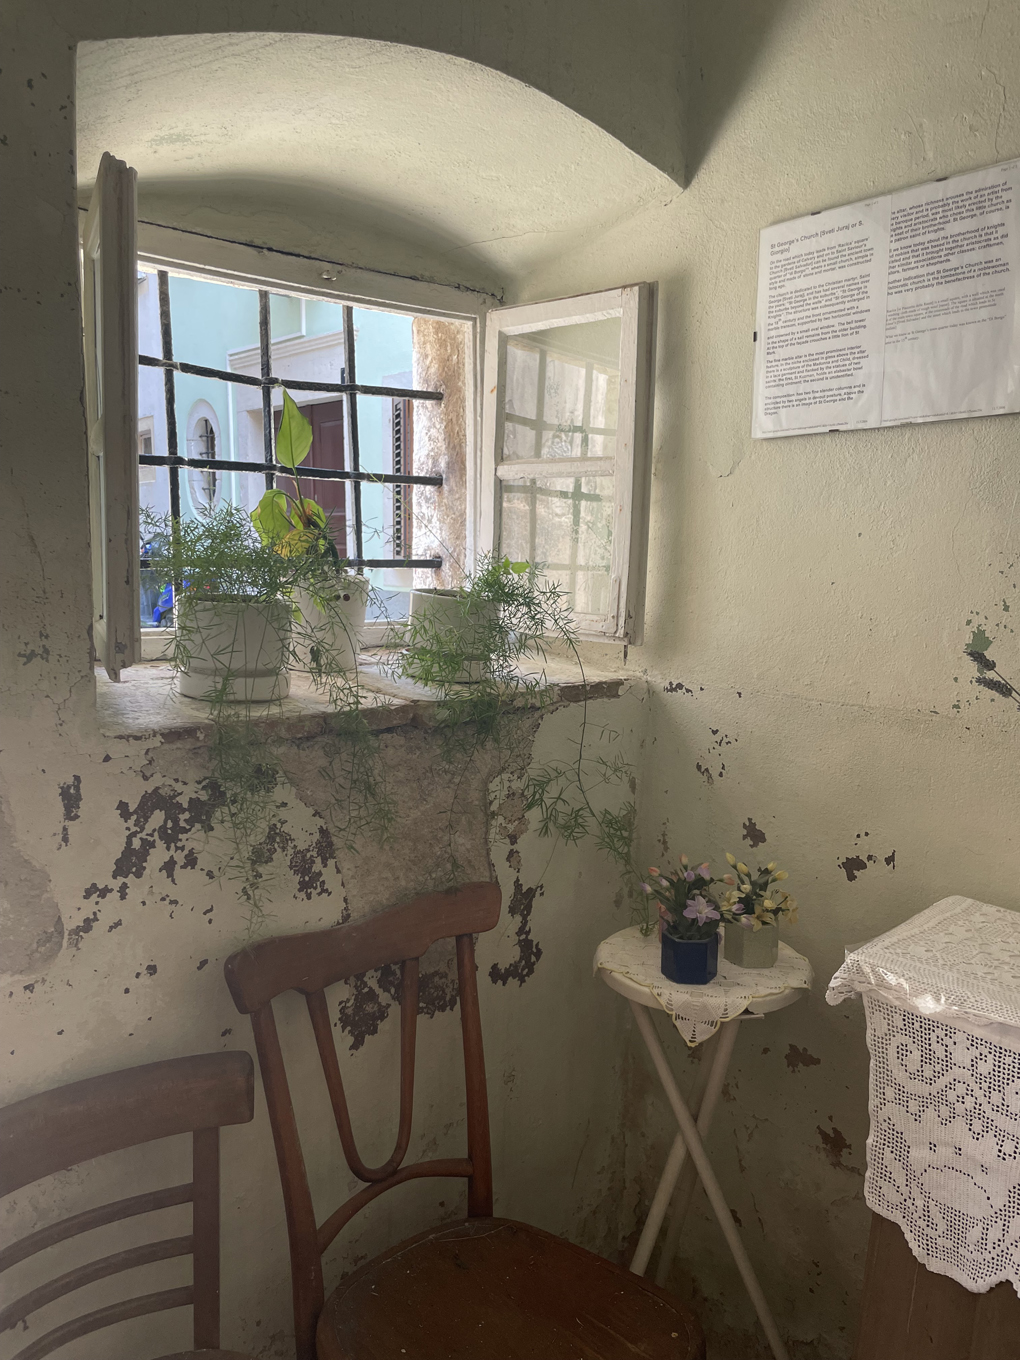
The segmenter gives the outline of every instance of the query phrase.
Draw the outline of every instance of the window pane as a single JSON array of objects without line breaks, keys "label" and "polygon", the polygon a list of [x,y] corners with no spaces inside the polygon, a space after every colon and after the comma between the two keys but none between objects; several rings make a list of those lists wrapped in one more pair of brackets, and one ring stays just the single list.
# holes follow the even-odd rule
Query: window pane
[{"label": "window pane", "polygon": [[356,366],[358,383],[365,385],[395,387],[411,387],[413,362],[412,351],[412,317],[395,313],[358,308],[353,309],[355,334]]},{"label": "window pane", "polygon": [[[257,364],[259,352],[259,308],[258,291],[203,279],[188,278],[170,274],[169,286],[174,359],[228,371],[235,367],[232,357],[240,359],[253,352]],[[158,326],[158,296],[154,279],[151,291],[155,297],[156,317]],[[162,349],[146,350],[143,345],[141,352],[160,355]]]},{"label": "window pane", "polygon": [[619,394],[621,319],[614,318],[568,325],[506,337],[506,378],[504,402],[503,460],[602,457],[614,456]]},{"label": "window pane", "polygon": [[514,559],[542,564],[544,577],[558,583],[568,594],[577,613],[603,614],[608,611],[612,547],[613,478],[580,477],[500,482],[501,506],[500,552]]}]

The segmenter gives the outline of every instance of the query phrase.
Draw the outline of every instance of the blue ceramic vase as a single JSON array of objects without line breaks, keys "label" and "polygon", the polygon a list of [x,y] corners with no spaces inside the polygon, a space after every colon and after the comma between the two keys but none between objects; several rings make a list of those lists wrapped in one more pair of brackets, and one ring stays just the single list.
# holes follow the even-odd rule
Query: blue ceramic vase
[{"label": "blue ceramic vase", "polygon": [[717,975],[719,946],[718,932],[705,940],[678,940],[670,937],[664,930],[661,939],[661,971],[666,978],[674,982],[683,984],[706,985]]}]

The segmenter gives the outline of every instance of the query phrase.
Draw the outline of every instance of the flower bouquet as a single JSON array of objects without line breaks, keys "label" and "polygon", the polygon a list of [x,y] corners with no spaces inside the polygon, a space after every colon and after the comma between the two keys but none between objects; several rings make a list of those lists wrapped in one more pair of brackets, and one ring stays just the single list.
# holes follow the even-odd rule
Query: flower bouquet
[{"label": "flower bouquet", "polygon": [[720,901],[725,922],[725,957],[727,961],[746,968],[765,968],[774,966],[778,956],[778,925],[781,919],[797,920],[797,903],[791,895],[778,886],[789,877],[774,861],[752,872],[748,866],[727,852],[727,863],[737,872],[725,875],[722,881],[727,890]]},{"label": "flower bouquet", "polygon": [[673,982],[706,985],[716,975],[718,962],[718,931],[723,913],[708,894],[714,882],[707,862],[693,869],[686,855],[681,855],[679,869],[664,873],[657,867],[648,868],[649,880],[641,884],[641,890],[656,900],[658,907],[662,973]]}]

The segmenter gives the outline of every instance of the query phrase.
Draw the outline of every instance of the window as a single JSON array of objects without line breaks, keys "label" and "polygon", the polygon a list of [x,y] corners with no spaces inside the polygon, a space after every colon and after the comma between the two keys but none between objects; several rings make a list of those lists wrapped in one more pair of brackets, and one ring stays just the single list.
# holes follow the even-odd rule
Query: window
[{"label": "window", "polygon": [[[198,513],[214,509],[220,498],[220,479],[216,469],[216,462],[219,445],[217,431],[218,421],[214,411],[207,403],[199,401],[193,406],[188,419],[187,449],[188,465],[188,489],[192,507]],[[196,466],[205,460],[210,466],[206,469]]]},{"label": "window", "polygon": [[[148,224],[138,227],[137,257],[132,239],[134,172],[107,156],[98,182],[88,221],[104,223],[103,248],[85,228],[86,332],[96,356],[89,371],[91,499],[96,550],[96,649],[112,678],[141,655],[154,656],[167,620],[167,601],[153,600],[137,529],[138,503],[180,519],[228,502],[252,509],[265,489],[290,474],[275,460],[275,439],[284,386],[313,425],[312,449],[300,472],[330,516],[330,530],[343,557],[370,576],[390,618],[404,616],[411,585],[454,584],[484,551],[540,561],[571,596],[582,637],[640,642],[654,291],[645,284],[565,301],[491,310],[491,299],[477,292],[389,276]],[[111,283],[102,261],[115,253],[122,265]],[[117,387],[116,423],[111,423],[110,383]],[[130,444],[109,436],[129,427]],[[481,333],[487,317],[483,380]]]},{"label": "window", "polygon": [[647,445],[649,432],[654,311],[653,286],[642,284],[598,294],[489,312],[485,367],[485,445],[491,452],[481,510],[485,531],[494,548],[516,560],[539,561],[569,595],[581,637],[629,642],[641,641],[646,547],[647,499]]}]

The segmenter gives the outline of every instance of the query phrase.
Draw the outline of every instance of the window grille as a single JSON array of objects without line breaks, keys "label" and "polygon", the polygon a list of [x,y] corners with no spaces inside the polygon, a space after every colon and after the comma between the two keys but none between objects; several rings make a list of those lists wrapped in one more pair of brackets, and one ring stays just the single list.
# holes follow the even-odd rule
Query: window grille
[{"label": "window grille", "polygon": [[[415,475],[409,469],[411,413],[413,401],[443,401],[443,392],[357,384],[353,305],[343,303],[344,363],[340,383],[324,383],[290,376],[286,381],[273,375],[270,330],[270,293],[259,289],[260,377],[193,364],[174,358],[168,270],[157,272],[161,346],[161,356],[138,354],[139,365],[163,369],[167,433],[167,455],[143,451],[139,455],[139,465],[168,468],[171,519],[181,519],[180,470],[195,470],[214,494],[218,472],[262,472],[267,489],[274,486],[277,475],[291,477],[291,471],[276,461],[272,388],[343,395],[350,467],[342,470],[301,465],[301,480],[350,482],[353,520],[354,554],[346,560],[354,568],[440,568],[443,558],[436,556],[415,558],[410,556],[410,486],[443,486],[442,475]],[[180,455],[175,402],[175,375],[179,373],[261,387],[264,459],[260,462],[217,457],[214,432],[210,424],[203,448]],[[394,400],[394,467],[392,473],[365,472],[361,469],[358,427],[358,395],[388,397]],[[365,558],[361,490],[365,482],[388,485],[394,489],[393,558]]]}]

